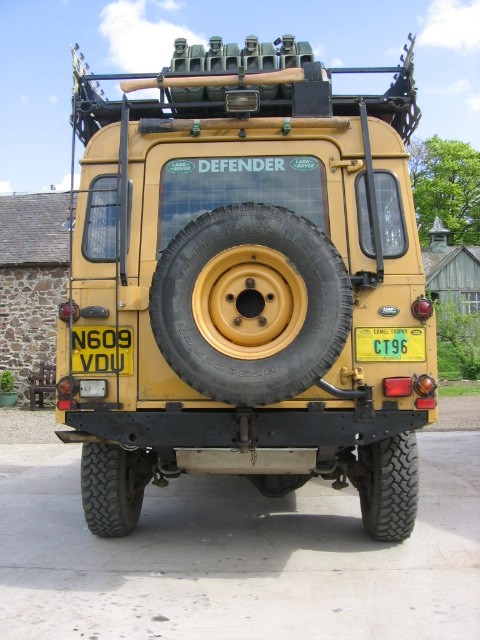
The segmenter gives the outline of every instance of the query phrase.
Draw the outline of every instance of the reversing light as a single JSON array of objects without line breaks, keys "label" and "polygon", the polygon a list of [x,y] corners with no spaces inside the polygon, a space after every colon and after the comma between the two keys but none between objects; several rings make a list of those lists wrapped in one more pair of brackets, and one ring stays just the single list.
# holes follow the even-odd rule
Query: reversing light
[{"label": "reversing light", "polygon": [[385,397],[407,397],[412,395],[413,386],[412,383],[412,379],[409,377],[395,377],[393,378],[385,378],[383,381],[383,391]]},{"label": "reversing light", "polygon": [[72,301],[64,303],[59,304],[59,319],[65,322],[69,322],[71,317],[74,323],[80,316],[80,309],[78,305]]},{"label": "reversing light", "polygon": [[79,394],[81,398],[105,398],[107,395],[107,380],[101,379],[81,379],[79,386]]},{"label": "reversing light", "polygon": [[415,376],[414,381],[414,389],[416,393],[420,396],[425,397],[433,397],[438,386],[432,376],[425,374],[419,376]]},{"label": "reversing light", "polygon": [[260,106],[259,91],[255,90],[233,90],[225,92],[225,104],[227,113],[252,113],[258,111]]},{"label": "reversing light", "polygon": [[434,308],[433,301],[425,297],[419,296],[412,305],[412,313],[414,317],[418,319],[423,321],[429,319],[433,314]]},{"label": "reversing light", "polygon": [[69,398],[69,397],[77,394],[79,389],[78,381],[74,378],[69,376],[65,376],[60,379],[56,385],[57,393],[60,398]]}]

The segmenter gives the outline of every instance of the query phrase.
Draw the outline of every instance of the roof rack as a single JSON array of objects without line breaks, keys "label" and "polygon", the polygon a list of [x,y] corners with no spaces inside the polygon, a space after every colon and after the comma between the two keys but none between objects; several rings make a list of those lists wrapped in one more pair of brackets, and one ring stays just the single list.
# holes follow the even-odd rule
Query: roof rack
[{"label": "roof rack", "polygon": [[[370,67],[326,68],[319,62],[314,62],[308,43],[295,43],[293,36],[285,36],[272,44],[256,43],[253,36],[248,37],[244,51],[237,51],[234,45],[222,45],[218,35],[210,39],[210,49],[206,54],[200,44],[187,47],[185,39],[177,39],[171,66],[163,69],[161,73],[111,74],[96,75],[91,72],[77,45],[72,48],[74,81],[72,124],[78,137],[85,146],[93,135],[104,126],[121,120],[122,100],[108,100],[100,86],[100,81],[121,81],[125,91],[130,91],[132,86],[159,88],[159,99],[128,99],[131,119],[152,118],[174,119],[187,117],[197,119],[227,116],[224,95],[227,84],[237,88],[251,87],[258,90],[258,110],[246,117],[284,116],[319,117],[359,115],[359,102],[365,103],[369,115],[384,120],[396,130],[405,142],[409,141],[421,118],[421,112],[416,103],[416,89],[413,76],[413,52],[415,39],[410,33],[399,63],[396,67]],[[339,74],[393,74],[393,79],[386,93],[373,95],[353,95],[332,93],[332,79]],[[221,64],[213,64],[215,48],[223,46]],[[235,64],[227,64],[231,57]],[[282,42],[280,50],[274,48]]]}]

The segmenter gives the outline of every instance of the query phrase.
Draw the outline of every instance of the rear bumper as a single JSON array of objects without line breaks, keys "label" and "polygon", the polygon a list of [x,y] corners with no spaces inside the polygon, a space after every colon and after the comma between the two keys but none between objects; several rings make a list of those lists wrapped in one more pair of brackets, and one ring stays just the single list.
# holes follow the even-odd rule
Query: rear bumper
[{"label": "rear bumper", "polygon": [[120,411],[88,411],[66,412],[64,423],[80,432],[64,439],[60,434],[67,434],[72,432],[58,432],[60,438],[66,442],[81,441],[111,441],[130,446],[160,448],[192,447],[196,448],[211,447],[233,448],[241,446],[240,425],[241,420],[247,418],[250,433],[258,448],[293,447],[350,446],[370,444],[406,431],[423,427],[428,423],[428,411],[413,411],[385,410],[372,412],[367,419],[359,419],[354,411],[325,410],[320,406],[304,411],[277,410],[240,411],[220,411],[210,412],[177,410],[124,412]]}]

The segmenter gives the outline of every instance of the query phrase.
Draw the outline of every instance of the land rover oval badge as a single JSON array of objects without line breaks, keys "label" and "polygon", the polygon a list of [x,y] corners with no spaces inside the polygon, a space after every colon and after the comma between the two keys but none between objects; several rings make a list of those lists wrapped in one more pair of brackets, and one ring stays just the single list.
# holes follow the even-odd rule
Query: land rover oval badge
[{"label": "land rover oval badge", "polygon": [[391,317],[395,316],[399,314],[400,310],[398,307],[389,305],[384,305],[386,306],[383,306],[378,309],[378,313],[382,316],[387,317]]}]

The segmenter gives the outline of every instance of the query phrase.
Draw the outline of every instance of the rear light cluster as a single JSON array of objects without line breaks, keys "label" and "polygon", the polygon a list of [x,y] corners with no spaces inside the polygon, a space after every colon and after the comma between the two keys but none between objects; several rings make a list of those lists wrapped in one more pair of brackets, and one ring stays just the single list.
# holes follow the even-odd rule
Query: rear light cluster
[{"label": "rear light cluster", "polygon": [[414,376],[413,380],[409,377],[401,377],[385,378],[383,381],[383,392],[385,397],[410,397],[414,392],[419,396],[415,401],[416,408],[421,410],[434,409],[436,406],[436,401],[435,392],[438,386],[432,376],[425,374],[418,376]]},{"label": "rear light cluster", "polygon": [[[434,379],[429,374],[423,374],[419,376],[407,377],[399,377],[385,378],[383,381],[383,392],[385,397],[398,398],[412,396],[414,392],[418,396],[415,400],[415,408],[424,410],[436,408],[436,398],[435,393],[437,385]],[[434,312],[434,306],[433,301],[423,296],[419,296],[413,303],[411,309],[413,316],[422,322],[424,322],[432,316]]]},{"label": "rear light cluster", "polygon": [[108,381],[104,379],[86,379],[78,380],[70,376],[65,376],[58,381],[56,386],[58,398],[57,405],[58,409],[63,410],[67,410],[72,409],[78,406],[78,401],[74,398],[77,394],[84,399],[95,399],[108,397]]},{"label": "rear light cluster", "polygon": [[432,376],[424,374],[414,378],[414,391],[420,396],[415,401],[415,405],[417,409],[434,409],[436,405],[436,400],[435,393],[438,386]]},{"label": "rear light cluster", "polygon": [[64,411],[77,407],[77,401],[72,397],[77,394],[79,389],[78,381],[74,378],[70,376],[64,376],[57,382],[56,386],[58,398],[57,404],[57,408]]},{"label": "rear light cluster", "polygon": [[92,306],[81,308],[73,301],[68,301],[59,305],[59,319],[67,323],[70,322],[70,317],[74,323],[81,317],[89,319],[96,318],[100,318],[104,319],[109,317],[109,309],[102,306]]}]

